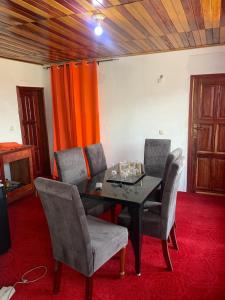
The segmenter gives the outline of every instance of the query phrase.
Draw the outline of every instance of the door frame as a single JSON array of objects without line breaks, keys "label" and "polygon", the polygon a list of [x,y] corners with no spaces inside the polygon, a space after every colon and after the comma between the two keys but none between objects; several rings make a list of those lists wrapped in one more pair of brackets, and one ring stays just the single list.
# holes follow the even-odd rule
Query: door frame
[{"label": "door frame", "polygon": [[[51,175],[50,155],[49,148],[49,142],[47,126],[46,109],[45,105],[44,88],[42,87],[38,87],[20,86],[16,86],[17,98],[18,108],[18,112],[19,116],[21,133],[22,137],[22,141],[23,145],[26,145],[25,136],[24,130],[21,118],[22,112],[22,106],[20,94],[20,89],[37,91],[41,92],[43,103],[43,110],[45,122],[46,132],[46,138],[47,136],[46,143],[46,148],[48,160],[48,163],[49,175]],[[32,149],[33,155],[34,176],[35,175],[34,177],[36,177],[36,168],[34,162],[35,162],[34,157],[34,150]]]},{"label": "door frame", "polygon": [[[194,157],[193,156],[193,146],[194,146],[192,142],[193,138],[193,129],[192,131],[193,123],[193,113],[195,86],[195,80],[201,78],[214,78],[224,76],[225,78],[225,73],[217,73],[213,74],[205,74],[191,75],[190,80],[190,84],[189,103],[189,107],[188,128],[188,151],[187,172],[187,191],[190,192],[195,192],[194,188],[195,186],[195,175],[193,165],[194,167],[193,161]],[[215,194],[217,193],[212,193]]]}]

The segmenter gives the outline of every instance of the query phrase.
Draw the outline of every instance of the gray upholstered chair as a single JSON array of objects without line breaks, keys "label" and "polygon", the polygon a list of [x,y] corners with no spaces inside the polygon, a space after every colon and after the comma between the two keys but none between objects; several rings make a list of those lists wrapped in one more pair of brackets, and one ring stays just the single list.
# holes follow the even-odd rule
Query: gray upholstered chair
[{"label": "gray upholstered chair", "polygon": [[163,175],[167,157],[171,149],[171,140],[165,139],[145,139],[144,160],[144,166],[146,175],[163,178]]},{"label": "gray upholstered chair", "polygon": [[76,147],[72,148],[55,152],[54,154],[56,162],[58,174],[60,181],[72,184],[77,184],[86,179],[87,179],[87,174],[86,165],[84,157],[82,148],[80,147]]},{"label": "gray upholstered chair", "polygon": [[[77,184],[84,180],[88,178],[85,160],[82,147],[75,147],[67,150],[59,151],[54,153],[59,177],[60,181],[71,184]],[[112,208],[111,202],[105,201],[100,201],[96,199],[90,199],[82,197],[82,200],[86,214],[89,214],[93,216],[98,216],[107,210]],[[114,218],[114,210],[112,213],[112,218]]]},{"label": "gray upholstered chair", "polygon": [[128,241],[128,233],[126,228],[110,223],[94,217],[85,215],[84,209],[76,186],[44,178],[39,177],[34,182],[42,203],[47,220],[50,233],[55,264],[53,286],[53,293],[58,293],[60,289],[61,274],[62,262],[84,275],[86,278],[86,299],[92,299],[92,274],[97,270],[115,254],[120,251],[120,266],[121,270],[120,275],[124,276],[125,249]]},{"label": "gray upholstered chair", "polygon": [[[161,209],[158,213],[157,211],[153,212],[150,210],[143,210],[143,234],[147,235],[161,239],[164,258],[166,262],[168,270],[172,271],[173,269],[170,257],[168,250],[168,240],[170,236],[174,247],[174,248],[178,250],[175,231],[175,220],[176,204],[177,192],[183,166],[183,158],[179,158],[172,163],[169,169],[164,188],[163,193],[161,207]],[[131,220],[128,212],[125,207],[118,217],[118,224],[125,226],[129,228]]]},{"label": "gray upholstered chair", "polygon": [[154,192],[148,199],[144,204],[144,209],[149,208],[147,209],[152,209],[153,211],[162,209],[161,208],[161,204],[163,192],[166,180],[168,175],[169,169],[171,166],[172,162],[182,157],[182,150],[181,148],[177,148],[168,154],[165,165],[164,172],[163,174],[161,187]]},{"label": "gray upholstered chair", "polygon": [[[95,144],[89,145],[85,147],[85,151],[89,166],[90,170],[90,175],[93,176],[94,176],[107,169],[107,165],[103,147],[101,143],[97,143],[99,144]],[[116,222],[115,206],[111,201],[111,218],[113,222]]]},{"label": "gray upholstered chair", "polygon": [[93,144],[85,147],[85,150],[89,165],[90,169],[91,176],[94,176],[103,171],[107,169],[107,165],[105,156],[103,148],[101,143],[97,143],[99,144]]}]

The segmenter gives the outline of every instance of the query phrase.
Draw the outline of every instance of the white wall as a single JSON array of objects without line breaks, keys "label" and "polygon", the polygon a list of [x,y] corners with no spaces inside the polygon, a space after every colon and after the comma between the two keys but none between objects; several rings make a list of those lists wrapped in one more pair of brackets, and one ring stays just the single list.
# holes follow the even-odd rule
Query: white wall
[{"label": "white wall", "polygon": [[51,78],[50,69],[43,69],[43,79],[44,83],[43,87],[44,87],[45,100],[46,120],[47,129],[48,133],[49,149],[50,158],[51,166],[52,171],[53,169],[53,162],[54,158],[53,147],[53,117],[52,102],[51,83]]},{"label": "white wall", "polygon": [[[199,74],[220,73],[225,72],[225,46],[172,52],[156,54],[120,58],[119,60],[100,64],[99,71],[100,117],[101,125],[101,138],[106,154],[108,164],[124,160],[134,160],[143,161],[144,149],[144,142],[145,138],[168,138],[172,140],[172,149],[179,147],[183,148],[185,157],[187,157],[188,118],[190,80],[190,75]],[[181,186],[181,189],[185,189],[186,185],[186,170],[185,170]],[[164,76],[160,83],[157,82],[161,74]],[[163,131],[162,135],[159,134],[159,130]]]},{"label": "white wall", "polygon": [[43,66],[21,62],[0,58],[0,127],[0,142],[15,142],[22,143],[22,140],[20,127],[16,89],[16,85],[17,86],[44,87],[44,91],[47,122],[47,127],[49,139],[50,156],[52,157],[53,152],[52,131],[52,111],[51,104],[52,102],[51,97],[50,74],[48,70],[43,69]]},{"label": "white wall", "polygon": [[[225,46],[157,54],[121,58],[117,61],[109,62],[100,64],[99,69],[100,120],[101,130],[101,138],[106,154],[108,165],[123,160],[134,160],[143,161],[144,143],[144,138],[170,138],[172,142],[172,148],[182,147],[186,156],[187,148],[188,114],[190,79],[190,75],[199,74],[220,73],[225,72]],[[52,107],[50,77],[50,72],[41,66],[8,60],[0,58],[0,142],[13,141],[21,143],[21,135],[19,121],[16,89],[16,85],[24,86],[45,87],[46,108],[50,153],[51,158],[53,153],[52,140]],[[184,176],[181,187],[185,188],[186,177]],[[158,84],[157,79],[163,74],[163,80]],[[163,135],[159,135],[159,130],[163,130]]]},{"label": "white wall", "polygon": [[0,142],[16,142],[21,143],[22,141],[19,119],[18,110],[17,96],[16,91],[16,86],[44,87],[44,75],[43,67],[38,65],[26,63],[19,62],[0,58],[0,123]]}]

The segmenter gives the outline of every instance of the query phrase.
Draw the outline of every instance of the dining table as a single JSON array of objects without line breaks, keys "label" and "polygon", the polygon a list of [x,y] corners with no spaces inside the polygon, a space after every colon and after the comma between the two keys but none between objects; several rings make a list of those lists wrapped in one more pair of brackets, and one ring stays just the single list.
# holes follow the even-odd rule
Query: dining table
[{"label": "dining table", "polygon": [[142,219],[144,202],[160,185],[163,179],[145,175],[144,173],[132,180],[118,180],[118,176],[112,175],[113,171],[113,167],[103,171],[94,176],[83,181],[76,185],[81,197],[91,198],[96,199],[113,202],[113,203],[122,205],[122,207],[127,207],[131,218],[130,231],[130,238],[134,253],[135,259],[135,272],[139,277],[141,274],[141,259],[142,237]]}]

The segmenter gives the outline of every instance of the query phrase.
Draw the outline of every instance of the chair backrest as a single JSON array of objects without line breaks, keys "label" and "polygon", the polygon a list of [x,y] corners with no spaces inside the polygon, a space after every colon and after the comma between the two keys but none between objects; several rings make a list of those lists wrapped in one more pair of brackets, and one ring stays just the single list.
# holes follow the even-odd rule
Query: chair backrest
[{"label": "chair backrest", "polygon": [[153,176],[162,178],[163,176],[166,160],[169,153],[171,149],[171,140],[167,139],[145,139],[144,159],[145,173],[150,176]]},{"label": "chair backrest", "polygon": [[91,176],[93,176],[107,169],[107,165],[105,156],[102,144],[100,143],[96,144],[93,144],[85,147],[85,150],[87,157],[90,169]]},{"label": "chair backrest", "polygon": [[61,151],[55,152],[54,154],[56,161],[57,168],[60,181],[72,184],[77,184],[82,181],[86,179],[87,179],[87,173],[86,164],[82,148],[80,147],[75,147],[77,148],[73,148]]},{"label": "chair backrest", "polygon": [[177,148],[175,149],[169,153],[166,160],[165,167],[162,180],[162,190],[163,190],[165,185],[166,179],[168,175],[169,169],[172,163],[173,162],[178,159],[182,157],[182,150],[181,148]]},{"label": "chair backrest", "polygon": [[173,161],[169,169],[164,188],[162,197],[161,216],[161,238],[165,240],[168,238],[170,232],[175,220],[176,203],[177,197],[177,192],[179,185],[181,175],[183,168],[184,158],[180,156],[177,160]]},{"label": "chair backrest", "polygon": [[87,221],[82,203],[76,186],[61,182],[39,177],[34,182],[42,203],[47,220],[50,233],[53,251],[53,255],[55,259],[68,265],[85,275],[91,274],[93,270],[93,257],[91,247],[91,242],[88,230]]}]

